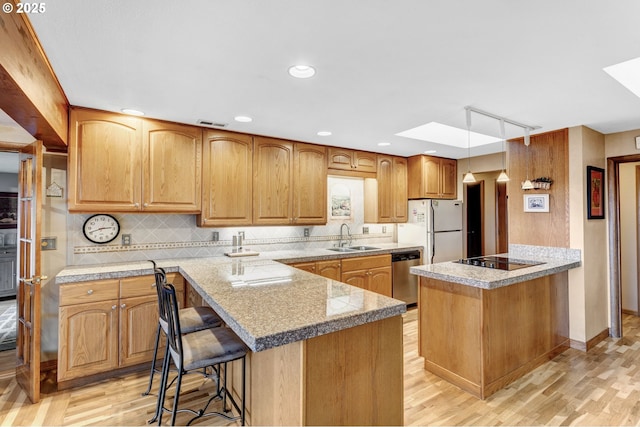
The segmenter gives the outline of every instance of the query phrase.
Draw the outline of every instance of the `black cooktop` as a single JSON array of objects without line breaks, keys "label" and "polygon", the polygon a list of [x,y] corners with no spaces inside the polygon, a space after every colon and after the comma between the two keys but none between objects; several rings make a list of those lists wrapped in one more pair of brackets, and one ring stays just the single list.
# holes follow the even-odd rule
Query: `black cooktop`
[{"label": "black cooktop", "polygon": [[543,264],[542,262],[539,262],[523,260],[506,257],[494,256],[483,256],[471,258],[461,259],[454,262],[476,266],[504,270],[514,270],[527,267]]}]

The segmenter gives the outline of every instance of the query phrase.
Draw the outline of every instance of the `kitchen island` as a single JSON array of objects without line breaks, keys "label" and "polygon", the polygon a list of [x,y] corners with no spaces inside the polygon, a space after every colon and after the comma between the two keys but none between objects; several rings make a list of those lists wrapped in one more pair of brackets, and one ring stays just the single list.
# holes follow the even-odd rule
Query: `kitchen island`
[{"label": "kitchen island", "polygon": [[567,349],[569,345],[568,270],[580,266],[580,252],[571,249],[510,245],[508,257],[540,263],[516,270],[506,271],[451,262],[412,267],[411,272],[420,276],[419,306],[419,353],[425,360],[425,369],[456,385],[479,398],[484,399]]},{"label": "kitchen island", "polygon": [[[275,253],[243,258],[212,257],[157,261],[158,265],[170,272],[180,273],[188,283],[220,316],[224,321],[250,348],[247,376],[247,421],[253,425],[403,425],[403,356],[402,315],[407,309],[403,302],[297,269],[273,260],[320,259],[364,255],[359,253],[341,255],[320,248],[305,254]],[[133,262],[116,265],[68,267],[55,278],[59,285],[149,275],[152,271],[149,262]],[[239,369],[232,368],[232,392],[238,387]],[[392,252],[395,248],[380,249]]]}]

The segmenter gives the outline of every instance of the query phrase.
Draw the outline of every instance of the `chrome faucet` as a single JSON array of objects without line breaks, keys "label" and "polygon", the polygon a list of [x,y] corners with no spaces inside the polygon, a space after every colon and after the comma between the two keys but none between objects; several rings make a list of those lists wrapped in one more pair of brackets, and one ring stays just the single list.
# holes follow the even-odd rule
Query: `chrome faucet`
[{"label": "chrome faucet", "polygon": [[348,242],[344,241],[343,243],[343,228],[346,226],[349,245],[351,245],[352,239],[352,237],[350,233],[350,229],[348,225],[346,223],[342,223],[340,229],[340,238],[338,246],[341,247],[346,246],[344,245]]}]

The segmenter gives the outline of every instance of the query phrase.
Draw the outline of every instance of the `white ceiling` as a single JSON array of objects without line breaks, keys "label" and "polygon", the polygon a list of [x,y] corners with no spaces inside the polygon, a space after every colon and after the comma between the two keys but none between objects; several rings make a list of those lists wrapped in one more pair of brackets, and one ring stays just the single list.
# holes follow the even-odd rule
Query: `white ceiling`
[{"label": "white ceiling", "polygon": [[[125,108],[140,109],[150,117],[193,124],[199,119],[229,123],[230,130],[409,156],[434,148],[439,156],[459,158],[467,156],[467,150],[399,137],[396,133],[433,121],[466,129],[464,107],[468,105],[526,124],[541,126],[535,133],[583,124],[605,134],[640,128],[640,100],[603,71],[604,67],[640,56],[639,0],[541,0],[535,1],[513,0],[304,0],[189,0],[67,0],[47,3],[46,13],[29,16],[71,104],[115,111]],[[288,76],[287,67],[300,62],[315,66],[318,74],[309,80],[297,80]],[[473,114],[472,130],[499,136],[498,121]],[[472,149],[471,156],[500,151],[501,143]],[[522,128],[506,125],[507,137],[522,136]],[[236,114],[254,117],[252,123],[234,123]],[[319,130],[332,130],[333,136],[318,137]],[[389,147],[377,147],[378,142],[391,142]]]}]

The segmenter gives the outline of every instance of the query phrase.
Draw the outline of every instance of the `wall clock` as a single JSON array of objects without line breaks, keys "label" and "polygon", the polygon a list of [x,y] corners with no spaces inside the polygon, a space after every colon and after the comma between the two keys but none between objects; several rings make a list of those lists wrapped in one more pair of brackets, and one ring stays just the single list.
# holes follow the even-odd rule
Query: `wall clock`
[{"label": "wall clock", "polygon": [[91,216],[84,222],[83,229],[84,236],[91,242],[101,244],[108,243],[114,240],[118,235],[120,231],[120,225],[116,218],[107,214],[97,214]]}]

